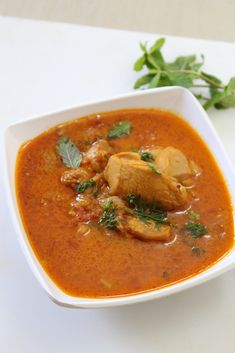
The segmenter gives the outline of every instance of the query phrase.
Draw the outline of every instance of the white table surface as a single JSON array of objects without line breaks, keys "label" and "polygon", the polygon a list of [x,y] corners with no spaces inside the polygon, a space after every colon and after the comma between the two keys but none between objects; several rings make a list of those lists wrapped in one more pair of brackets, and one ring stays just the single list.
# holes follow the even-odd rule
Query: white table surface
[{"label": "white table surface", "polygon": [[[0,353],[78,353],[144,353],[199,353],[235,353],[234,337],[235,327],[235,270],[205,284],[179,294],[156,301],[109,309],[81,310],[63,308],[56,305],[48,298],[33,276],[24,258],[18,243],[6,202],[1,174],[0,177],[0,230]],[[2,137],[4,128],[9,124],[24,118],[73,105],[130,91],[137,76],[132,70],[133,61],[139,55],[138,42],[142,40],[153,40],[157,35],[106,30],[94,28],[20,20],[8,18],[0,18],[0,115],[1,161],[3,152]],[[195,52],[206,54],[206,68],[212,73],[217,74],[226,80],[235,73],[235,44],[168,37],[165,52],[169,59],[179,54]],[[235,166],[235,110],[219,111],[211,110],[210,116]]]}]

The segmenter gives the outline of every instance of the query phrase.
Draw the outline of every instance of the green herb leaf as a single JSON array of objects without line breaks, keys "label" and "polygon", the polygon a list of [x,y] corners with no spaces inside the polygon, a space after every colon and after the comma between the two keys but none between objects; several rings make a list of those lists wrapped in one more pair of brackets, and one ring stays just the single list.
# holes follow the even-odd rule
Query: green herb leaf
[{"label": "green herb leaf", "polygon": [[132,210],[132,214],[139,218],[142,222],[146,223],[150,221],[154,221],[156,226],[159,227],[159,225],[163,224],[167,224],[169,223],[167,219],[167,211],[163,209],[156,203],[148,203],[144,201],[144,200],[141,196],[133,194],[128,194],[127,199],[127,201],[129,206]]},{"label": "green herb leaf", "polygon": [[225,99],[225,95],[224,92],[221,92],[217,90],[213,90],[214,94],[213,92],[210,99],[208,99],[208,100],[203,106],[205,110],[207,110],[212,107],[219,103],[224,97]]},{"label": "green herb leaf", "polygon": [[200,70],[204,63],[204,55],[201,55],[201,57],[202,61],[200,62],[192,63],[191,68],[193,71],[198,72]]},{"label": "green herb leaf", "polygon": [[168,75],[169,78],[172,83],[172,85],[179,86],[187,88],[189,88],[193,86],[193,80],[190,74],[179,72],[169,72]]},{"label": "green herb leaf", "polygon": [[146,49],[147,42],[144,43],[140,42],[140,46],[141,50],[145,53],[147,52],[147,47]]},{"label": "green herb leaf", "polygon": [[200,218],[200,214],[199,213],[192,210],[189,210],[187,213],[187,214],[189,217],[190,218],[193,220],[199,220]]},{"label": "green herb leaf", "polygon": [[159,80],[158,87],[172,86],[172,83],[167,74],[163,73],[161,73],[161,76]]},{"label": "green herb leaf", "polygon": [[146,85],[151,81],[154,76],[153,74],[149,74],[145,75],[138,79],[135,83],[134,88],[137,89],[141,87],[142,86]]},{"label": "green herb leaf", "polygon": [[140,154],[141,160],[148,162],[154,161],[154,157],[150,152],[146,151],[142,151],[144,150],[140,151]]},{"label": "green herb leaf", "polygon": [[96,184],[95,180],[91,179],[89,180],[88,180],[75,186],[76,191],[79,193],[84,193],[87,189],[96,185]]},{"label": "green herb leaf", "polygon": [[[160,69],[164,69],[165,65],[165,61],[160,51],[155,51],[155,52],[151,54],[152,60],[154,60],[155,64],[156,65],[157,65],[159,71],[159,67]],[[148,66],[149,68],[148,64],[148,60],[146,63],[147,68]]]},{"label": "green herb leaf", "polygon": [[187,56],[180,56],[177,58],[176,59],[172,65],[171,68],[177,69],[179,70],[188,69],[192,68],[189,66],[194,63],[195,63],[196,59],[196,56],[194,55],[191,55]]},{"label": "green herb leaf", "polygon": [[125,135],[129,135],[131,131],[131,124],[129,121],[125,120],[126,121],[120,121],[114,124],[110,130],[109,129],[108,135],[107,135],[109,139],[117,138],[121,137]]},{"label": "green herb leaf", "polygon": [[137,60],[134,64],[134,70],[138,72],[138,71],[142,70],[143,67],[146,61],[145,55],[142,56],[138,59]]},{"label": "green herb leaf", "polygon": [[165,42],[165,38],[161,38],[157,39],[150,49],[150,54],[151,54],[161,49]]},{"label": "green herb leaf", "polygon": [[230,95],[226,96],[221,99],[216,103],[215,104],[215,108],[219,109],[234,108],[235,108],[235,95]]},{"label": "green herb leaf", "polygon": [[63,162],[68,168],[75,169],[79,167],[81,163],[82,159],[82,155],[81,153],[72,140],[66,137],[61,137],[63,138],[60,138],[57,144],[57,150]]},{"label": "green herb leaf", "polygon": [[197,238],[199,238],[206,234],[207,230],[207,227],[200,223],[193,222],[189,222],[185,224],[185,227],[192,237]]},{"label": "green herb leaf", "polygon": [[235,108],[235,77],[234,77],[232,78],[231,78],[228,84],[223,93],[224,93],[224,95],[220,97],[222,98],[216,103],[215,102],[215,107],[218,109]]},{"label": "green herb leaf", "polygon": [[204,80],[209,82],[207,83],[212,83],[210,84],[215,85],[216,88],[217,86],[217,84],[221,84],[221,80],[215,76],[204,72],[202,71],[201,70],[201,74],[203,78],[204,79],[206,79]]},{"label": "green herb leaf", "polygon": [[102,215],[97,223],[109,229],[115,230],[117,228],[118,222],[117,217],[118,215],[116,207],[114,207],[113,202],[112,200],[109,200],[103,207],[104,210]]},{"label": "green herb leaf", "polygon": [[157,174],[161,174],[161,173],[160,169],[156,167],[153,163],[149,162],[147,164],[150,169],[155,173]]},{"label": "green herb leaf", "polygon": [[159,79],[160,81],[160,75],[161,77],[160,70],[151,80],[149,83],[148,88],[153,88],[158,87]]},{"label": "green herb leaf", "polygon": [[148,67],[151,68],[158,70],[160,69],[160,68],[156,59],[156,57],[152,56],[154,55],[149,54],[148,53],[147,58]]},{"label": "green herb leaf", "polygon": [[113,205],[113,202],[111,198],[109,201],[108,199],[108,202],[103,205],[103,207],[105,210],[109,210]]}]

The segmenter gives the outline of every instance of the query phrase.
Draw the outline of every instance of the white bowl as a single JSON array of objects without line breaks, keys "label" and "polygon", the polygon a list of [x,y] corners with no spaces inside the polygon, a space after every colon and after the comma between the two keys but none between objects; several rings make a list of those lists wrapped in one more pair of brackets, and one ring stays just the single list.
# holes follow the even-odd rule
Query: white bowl
[{"label": "white bowl", "polygon": [[193,127],[201,136],[207,144],[215,157],[224,175],[224,176],[234,204],[235,192],[235,173],[221,143],[206,113],[196,99],[188,90],[178,87],[162,88],[136,92],[103,101],[86,104],[23,121],[8,127],[5,133],[5,158],[6,180],[10,207],[18,238],[26,258],[35,276],[47,293],[56,303],[67,306],[88,308],[114,306],[139,302],[158,298],[172,294],[186,289],[207,281],[232,268],[235,264],[235,247],[222,259],[207,270],[197,275],[167,287],[134,295],[129,295],[113,298],[105,298],[101,299],[73,297],[66,294],[59,288],[54,283],[43,269],[36,257],[31,247],[21,221],[17,205],[14,178],[15,170],[15,164],[18,150],[22,143],[36,136],[54,125],[65,122],[78,117],[82,117],[90,114],[114,110],[130,108],[158,108],[170,110],[177,113],[184,119],[190,123]]}]

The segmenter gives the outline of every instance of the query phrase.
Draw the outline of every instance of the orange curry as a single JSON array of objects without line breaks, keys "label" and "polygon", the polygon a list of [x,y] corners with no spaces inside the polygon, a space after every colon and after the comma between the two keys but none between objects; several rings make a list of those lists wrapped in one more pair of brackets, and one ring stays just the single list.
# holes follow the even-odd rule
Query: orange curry
[{"label": "orange curry", "polygon": [[156,289],[193,276],[211,266],[230,250],[234,242],[233,218],[231,200],[224,180],[215,161],[206,145],[190,125],[173,113],[150,109],[137,109],[102,113],[78,119],[54,127],[24,144],[19,151],[16,170],[16,187],[18,203],[23,223],[32,248],[44,269],[55,283],[65,292],[73,296],[86,297],[102,297],[126,295]]}]

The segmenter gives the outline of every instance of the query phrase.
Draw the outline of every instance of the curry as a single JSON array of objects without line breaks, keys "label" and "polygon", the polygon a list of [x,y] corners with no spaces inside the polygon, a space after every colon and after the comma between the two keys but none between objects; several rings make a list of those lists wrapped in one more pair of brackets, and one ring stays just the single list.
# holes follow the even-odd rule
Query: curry
[{"label": "curry", "polygon": [[232,248],[234,239],[233,218],[231,199],[222,175],[214,159],[205,143],[189,124],[173,113],[154,109],[131,109],[92,115],[53,127],[23,145],[18,154],[16,169],[16,188],[18,204],[25,230],[32,247],[39,261],[52,280],[68,295],[83,297],[104,297],[125,295],[147,291],[163,287],[196,275],[214,264]]}]

